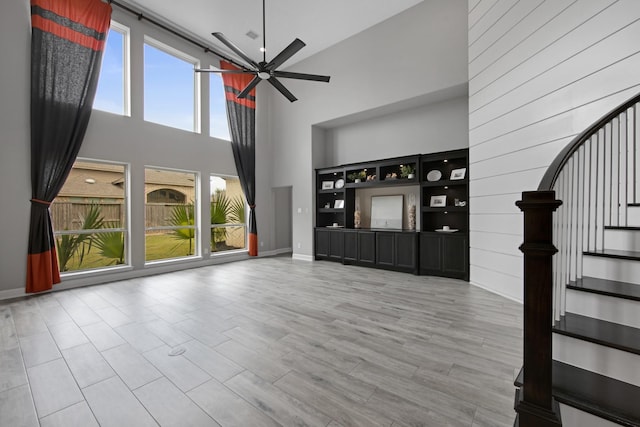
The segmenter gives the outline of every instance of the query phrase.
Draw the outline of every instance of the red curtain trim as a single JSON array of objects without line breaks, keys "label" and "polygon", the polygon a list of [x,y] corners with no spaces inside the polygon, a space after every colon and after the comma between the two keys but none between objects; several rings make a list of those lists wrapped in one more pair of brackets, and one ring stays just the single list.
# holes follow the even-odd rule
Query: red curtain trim
[{"label": "red curtain trim", "polygon": [[253,233],[249,233],[249,251],[248,251],[250,256],[258,256],[258,238],[257,234]]},{"label": "red curtain trim", "polygon": [[235,93],[226,91],[226,100],[231,101],[246,107],[248,108],[255,109],[256,107],[255,101],[250,100],[245,98],[237,98],[237,96]]},{"label": "red curtain trim", "polygon": [[105,45],[106,39],[98,40],[80,33],[37,15],[32,15],[32,27],[39,29],[45,32],[50,33],[74,43],[96,51],[102,51]]},{"label": "red curtain trim", "polygon": [[105,17],[108,17],[106,28],[108,32],[112,6],[100,0],[68,0],[64,1],[56,0],[31,0],[31,6],[36,6],[49,11],[101,33],[105,32]]},{"label": "red curtain trim", "polygon": [[60,276],[58,266],[56,249],[52,248],[50,251],[37,254],[29,254],[27,261],[27,278],[26,293],[32,293],[40,292],[52,289],[54,284],[60,283]]}]

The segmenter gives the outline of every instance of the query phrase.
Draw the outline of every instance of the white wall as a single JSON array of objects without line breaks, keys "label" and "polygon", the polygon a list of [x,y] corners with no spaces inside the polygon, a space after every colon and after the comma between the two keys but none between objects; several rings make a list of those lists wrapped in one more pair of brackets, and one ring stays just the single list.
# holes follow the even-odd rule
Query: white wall
[{"label": "white wall", "polygon": [[[273,172],[274,186],[293,186],[293,237],[294,253],[305,256],[312,255],[313,197],[313,168],[321,166],[327,160],[315,158],[325,151],[319,147],[326,133],[314,125],[401,102],[465,84],[467,79],[467,3],[463,0],[425,0],[414,7],[291,67],[292,71],[326,74],[333,76],[329,84],[310,82],[286,81],[287,86],[300,100],[292,104],[278,94],[271,97],[270,112],[272,116]],[[398,148],[404,141],[395,141]]]},{"label": "white wall", "polygon": [[557,153],[576,135],[600,117],[640,90],[640,2],[633,0],[556,0],[552,1],[472,0],[469,4],[469,133],[470,155],[470,244],[471,282],[522,301],[522,256],[517,247],[522,243],[522,216],[514,204],[521,196],[521,192],[536,189],[542,175]]},{"label": "white wall", "polygon": [[362,162],[400,156],[428,153],[464,148],[468,148],[468,97],[465,96],[426,105],[382,116],[328,129],[325,138],[325,166]]},{"label": "white wall", "polygon": [[[133,269],[122,274],[100,275],[70,279],[65,277],[60,288],[70,285],[93,283],[212,263],[207,254],[202,260],[184,261],[159,267],[144,267],[144,166],[152,166],[178,168],[198,172],[201,177],[202,208],[200,214],[205,226],[208,221],[209,174],[236,174],[230,143],[208,137],[208,77],[203,76],[203,133],[195,134],[143,121],[143,38],[145,34],[201,59],[204,67],[216,62],[215,58],[176,38],[167,35],[114,6],[113,19],[131,28],[132,82],[132,117],[124,117],[94,110],[79,156],[83,157],[129,163],[131,173],[131,252]],[[0,232],[2,236],[0,263],[0,297],[16,295],[25,289],[28,225],[31,192],[30,185],[29,113],[30,21],[28,0],[20,0],[0,3],[0,45],[4,63],[0,69],[0,130],[1,140],[0,172],[3,184],[1,197],[3,206],[0,212]],[[267,135],[268,111],[266,107],[268,94],[259,88],[257,115],[257,210],[260,250],[273,250],[272,227],[270,162],[259,160],[269,158],[270,149]],[[202,246],[208,248],[210,234],[205,230],[202,234]]]}]

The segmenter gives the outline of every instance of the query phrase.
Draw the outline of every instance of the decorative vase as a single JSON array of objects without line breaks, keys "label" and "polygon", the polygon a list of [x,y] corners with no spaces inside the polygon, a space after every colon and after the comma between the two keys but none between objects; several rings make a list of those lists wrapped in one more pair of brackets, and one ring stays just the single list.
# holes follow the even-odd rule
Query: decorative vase
[{"label": "decorative vase", "polygon": [[415,175],[414,173],[410,173],[409,175],[408,173],[407,179],[414,179]]},{"label": "decorative vase", "polygon": [[361,179],[360,178],[356,178],[354,181],[354,183],[360,183],[361,181]]},{"label": "decorative vase", "polygon": [[354,228],[360,228],[361,224],[360,216],[360,212],[359,210],[355,210],[354,213]]},{"label": "decorative vase", "polygon": [[408,226],[410,230],[415,230],[416,228],[416,206],[414,205],[410,205],[408,211]]}]

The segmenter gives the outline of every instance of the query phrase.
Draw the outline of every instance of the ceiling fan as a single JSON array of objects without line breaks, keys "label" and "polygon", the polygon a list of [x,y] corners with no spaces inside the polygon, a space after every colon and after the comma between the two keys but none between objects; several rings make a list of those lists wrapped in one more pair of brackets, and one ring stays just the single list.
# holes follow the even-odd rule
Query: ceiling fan
[{"label": "ceiling fan", "polygon": [[218,31],[211,34],[247,63],[239,70],[196,69],[197,72],[232,73],[251,74],[256,75],[250,82],[237,96],[237,98],[246,98],[250,91],[258,85],[262,80],[266,80],[288,99],[292,102],[298,100],[277,78],[285,78],[325,82],[329,82],[330,76],[281,71],[276,69],[306,45],[303,41],[297,38],[270,61],[266,61],[265,13],[265,0],[263,0],[262,20],[263,22],[263,42],[261,50],[263,53],[262,61],[257,63],[239,48]]}]

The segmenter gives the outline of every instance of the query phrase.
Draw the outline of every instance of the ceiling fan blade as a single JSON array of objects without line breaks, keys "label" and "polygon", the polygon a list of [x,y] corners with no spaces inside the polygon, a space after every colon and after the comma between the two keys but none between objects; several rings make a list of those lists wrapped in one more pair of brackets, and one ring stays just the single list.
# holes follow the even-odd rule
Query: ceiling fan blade
[{"label": "ceiling fan blade", "polygon": [[215,32],[211,34],[215,37],[226,46],[245,61],[252,66],[257,69],[259,65],[254,61],[247,55],[238,47],[224,36],[221,32]]},{"label": "ceiling fan blade", "polygon": [[195,72],[208,73],[230,74],[248,74],[250,73],[255,74],[255,72],[250,70],[246,70],[242,69],[238,70],[222,70],[211,68],[202,69],[200,68],[195,68],[194,70]]},{"label": "ceiling fan blade", "polygon": [[306,45],[302,40],[296,38],[293,42],[284,49],[274,58],[266,65],[266,69],[272,70],[276,69]]},{"label": "ceiling fan blade", "polygon": [[256,75],[249,83],[237,96],[237,98],[242,99],[246,98],[251,90],[256,87],[259,82],[263,79],[261,79]]},{"label": "ceiling fan blade", "polygon": [[273,86],[281,93],[291,102],[293,102],[297,100],[297,99],[290,91],[285,88],[282,84],[276,77],[273,76],[267,80],[272,86]]},{"label": "ceiling fan blade", "polygon": [[272,74],[277,77],[284,78],[298,79],[305,80],[324,82],[329,82],[330,76],[317,75],[313,74],[308,74],[292,72],[278,71],[274,71]]}]

